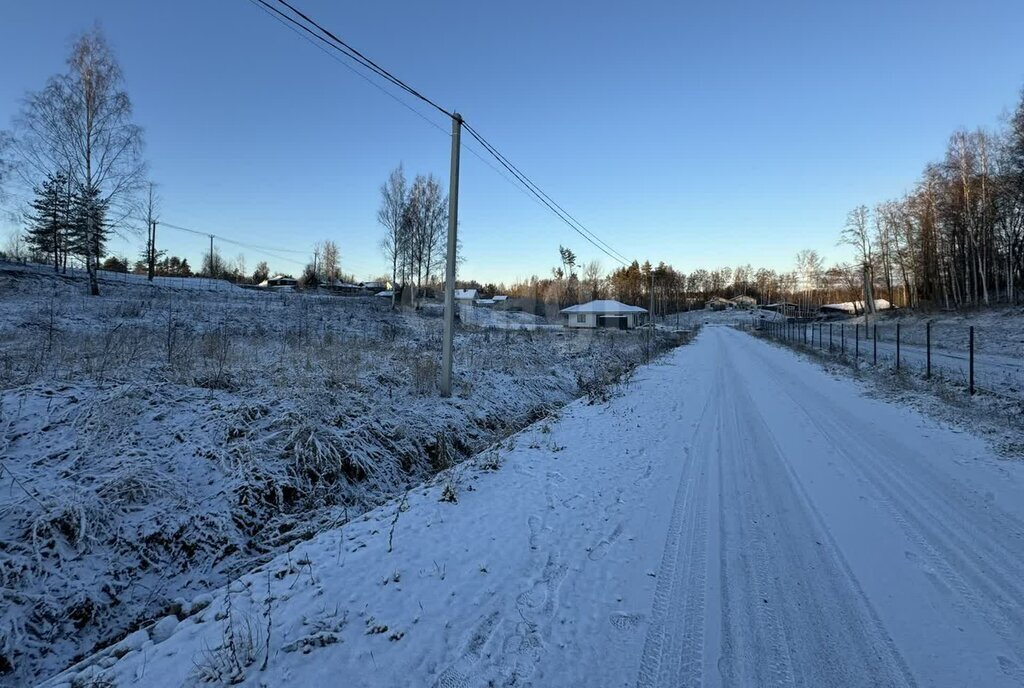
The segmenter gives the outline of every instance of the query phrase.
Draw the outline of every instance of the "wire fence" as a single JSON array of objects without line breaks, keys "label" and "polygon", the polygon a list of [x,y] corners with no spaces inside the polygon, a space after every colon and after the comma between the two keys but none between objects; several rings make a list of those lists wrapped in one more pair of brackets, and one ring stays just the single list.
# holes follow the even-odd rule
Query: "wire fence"
[{"label": "wire fence", "polygon": [[928,322],[911,324],[891,323],[800,322],[780,320],[762,321],[754,327],[773,339],[794,347],[814,350],[819,354],[847,360],[858,367],[865,366],[919,375],[927,379],[943,380],[963,385],[970,396],[980,392],[1017,399],[1024,397],[1024,360],[1018,355],[1006,352],[1003,342],[986,338],[986,333],[975,326]]}]

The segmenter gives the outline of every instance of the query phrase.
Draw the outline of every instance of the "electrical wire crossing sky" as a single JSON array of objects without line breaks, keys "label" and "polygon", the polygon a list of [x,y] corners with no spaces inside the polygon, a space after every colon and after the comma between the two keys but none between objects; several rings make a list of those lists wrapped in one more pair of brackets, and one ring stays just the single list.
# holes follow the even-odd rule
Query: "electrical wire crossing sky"
[{"label": "electrical wire crossing sky", "polygon": [[[978,0],[968,13],[951,0],[690,3],[649,0],[588,3],[483,3],[457,0],[443,9],[424,3],[336,3],[325,0],[183,0],[173,3],[48,1],[6,4],[0,18],[0,128],[10,128],[27,92],[41,90],[50,76],[62,72],[74,36],[99,24],[121,65],[137,123],[145,129],[145,154],[160,197],[158,247],[198,265],[208,248],[208,234],[222,237],[222,256],[238,248],[250,266],[265,258],[273,271],[294,272],[324,239],[339,244],[342,270],[364,280],[388,273],[377,216],[381,185],[399,164],[409,176],[432,174],[447,185],[452,113],[465,118],[459,210],[463,276],[487,283],[548,274],[559,262],[558,246],[570,247],[582,263],[598,259],[606,271],[633,260],[666,261],[682,271],[745,264],[789,270],[799,249],[817,249],[829,263],[851,259],[837,241],[849,210],[899,196],[914,184],[926,164],[941,158],[950,134],[958,128],[993,127],[1016,102],[1024,79],[1019,47],[1024,5],[1016,0]],[[145,224],[110,245],[134,260],[145,244]],[[22,226],[9,211],[0,218],[0,234]],[[170,224],[196,230],[201,236],[171,229]]]}]

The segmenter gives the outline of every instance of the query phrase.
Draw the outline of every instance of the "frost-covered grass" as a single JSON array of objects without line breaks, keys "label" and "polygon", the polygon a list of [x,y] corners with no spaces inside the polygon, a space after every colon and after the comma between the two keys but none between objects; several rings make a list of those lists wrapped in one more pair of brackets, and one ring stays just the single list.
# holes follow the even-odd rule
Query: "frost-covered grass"
[{"label": "frost-covered grass", "polygon": [[128,283],[104,282],[102,298],[86,297],[83,282],[40,273],[0,270],[0,542],[0,684],[18,684],[54,673],[81,656],[119,640],[141,623],[187,607],[185,600],[221,585],[274,555],[368,510],[581,394],[593,395],[644,359],[644,339],[634,333],[463,327],[456,338],[456,395],[446,400],[437,396],[441,323],[435,308],[416,314],[392,313],[383,300],[224,290],[181,290]]}]

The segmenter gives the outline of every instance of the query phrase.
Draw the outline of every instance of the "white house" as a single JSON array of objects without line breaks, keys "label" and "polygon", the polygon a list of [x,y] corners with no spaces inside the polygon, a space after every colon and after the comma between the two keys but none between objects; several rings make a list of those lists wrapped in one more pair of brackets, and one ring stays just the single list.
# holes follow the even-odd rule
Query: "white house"
[{"label": "white house", "polygon": [[454,289],[454,298],[456,302],[468,305],[472,305],[476,301],[478,290],[476,289]]},{"label": "white house", "polygon": [[560,311],[565,318],[564,325],[569,328],[596,328],[603,327],[621,329],[632,329],[644,321],[644,315],[649,311],[640,307],[627,305],[614,300],[597,300],[586,303],[571,306]]}]

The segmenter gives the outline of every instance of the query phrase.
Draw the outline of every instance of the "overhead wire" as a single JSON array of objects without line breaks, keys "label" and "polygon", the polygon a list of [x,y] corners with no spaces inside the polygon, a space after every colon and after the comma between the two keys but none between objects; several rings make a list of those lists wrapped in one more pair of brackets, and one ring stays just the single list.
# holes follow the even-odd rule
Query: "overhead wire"
[{"label": "overhead wire", "polygon": [[[412,113],[445,136],[450,138],[450,131],[446,129],[360,71],[356,69],[335,53],[327,49],[325,45],[332,48],[337,47],[324,37],[311,33],[291,18],[272,7],[262,0],[249,0],[249,2],[302,39],[319,50],[349,71]],[[509,176],[482,155],[474,148],[463,141],[460,146],[501,177],[514,188],[532,201],[543,207],[539,200],[513,181]]]},{"label": "overhead wire", "polygon": [[[249,0],[254,4],[261,7],[279,21],[286,22],[331,48],[452,119],[456,117],[455,113],[449,111],[424,95],[385,69],[293,5],[287,0],[275,0],[303,21],[273,6],[266,0]],[[473,138],[516,180],[518,184],[487,161],[469,146],[461,145],[510,183],[537,203],[547,208],[575,232],[610,258],[623,265],[628,265],[630,260],[613,248],[562,207],[463,119],[462,124]],[[442,132],[444,129],[364,75],[355,72]],[[352,71],[351,66],[334,57]]]}]

